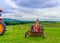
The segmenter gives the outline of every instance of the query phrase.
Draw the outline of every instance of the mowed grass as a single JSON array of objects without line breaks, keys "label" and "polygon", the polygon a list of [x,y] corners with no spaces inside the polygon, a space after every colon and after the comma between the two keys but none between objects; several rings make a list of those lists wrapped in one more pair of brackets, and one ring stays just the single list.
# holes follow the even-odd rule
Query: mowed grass
[{"label": "mowed grass", "polygon": [[46,34],[46,38],[44,39],[41,37],[36,36],[38,37],[31,37],[25,38],[25,32],[30,29],[30,26],[32,25],[28,24],[21,24],[19,25],[14,25],[6,26],[6,33],[5,31],[4,35],[0,36],[0,43],[60,43],[60,27],[50,27],[52,26],[46,27],[45,25],[44,30]]}]

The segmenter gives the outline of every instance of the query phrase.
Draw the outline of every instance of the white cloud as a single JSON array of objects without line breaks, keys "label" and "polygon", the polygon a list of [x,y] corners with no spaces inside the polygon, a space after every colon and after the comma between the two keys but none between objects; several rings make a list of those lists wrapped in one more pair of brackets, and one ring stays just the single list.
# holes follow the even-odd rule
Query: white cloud
[{"label": "white cloud", "polygon": [[[60,19],[60,1],[58,0],[50,0],[50,2],[49,1],[44,4],[44,5],[48,3],[53,3],[52,2],[58,5],[56,7],[46,8],[41,8],[43,9],[37,8],[31,8],[18,6],[16,3],[11,0],[5,0],[5,3],[9,6],[13,8],[17,8],[14,10],[6,10],[10,12],[11,11],[13,13],[7,13],[1,16],[7,18],[12,18],[25,20],[32,20],[38,18],[41,20],[55,20],[59,21]],[[20,1],[21,0],[19,0],[19,1]],[[24,1],[25,0],[23,0],[23,1]],[[19,9],[19,10],[18,11],[18,9]]]},{"label": "white cloud", "polygon": [[[4,16],[2,14],[2,17],[6,17],[17,19],[22,20],[35,20],[37,18],[41,20],[47,20],[51,21],[49,20],[56,21],[60,21],[60,6],[51,8],[37,9],[29,9],[31,8],[27,9],[30,13],[28,13],[23,11],[15,10],[17,11],[13,10],[15,13],[10,13],[12,14],[8,13],[10,14],[4,14]],[[10,10],[9,9],[9,11],[10,11]],[[12,11],[12,10],[11,9],[11,11]]]},{"label": "white cloud", "polygon": [[18,6],[13,2],[11,1],[13,0],[5,0],[5,3],[9,6],[13,8],[19,8],[19,6]]},{"label": "white cloud", "polygon": [[5,14],[3,14],[2,17],[5,18],[9,18],[14,19],[16,17],[11,13],[12,14],[7,13]]},{"label": "white cloud", "polygon": [[30,18],[35,19],[39,16],[31,15],[25,15],[27,14],[24,15],[20,18],[27,19],[32,19]]}]

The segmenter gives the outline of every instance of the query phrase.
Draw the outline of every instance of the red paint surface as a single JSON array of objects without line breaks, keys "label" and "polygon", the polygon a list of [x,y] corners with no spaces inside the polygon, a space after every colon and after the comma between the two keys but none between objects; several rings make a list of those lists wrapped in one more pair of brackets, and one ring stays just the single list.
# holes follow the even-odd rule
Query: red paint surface
[{"label": "red paint surface", "polygon": [[0,20],[3,20],[1,17]]},{"label": "red paint surface", "polygon": [[35,25],[34,28],[35,31],[38,31],[38,25]]}]

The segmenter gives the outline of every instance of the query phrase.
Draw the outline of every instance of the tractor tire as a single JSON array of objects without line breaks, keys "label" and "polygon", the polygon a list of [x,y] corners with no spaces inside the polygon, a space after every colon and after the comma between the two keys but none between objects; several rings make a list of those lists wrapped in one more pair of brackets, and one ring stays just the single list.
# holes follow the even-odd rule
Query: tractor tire
[{"label": "tractor tire", "polygon": [[3,22],[0,22],[0,36],[4,34],[6,29],[6,28]]}]

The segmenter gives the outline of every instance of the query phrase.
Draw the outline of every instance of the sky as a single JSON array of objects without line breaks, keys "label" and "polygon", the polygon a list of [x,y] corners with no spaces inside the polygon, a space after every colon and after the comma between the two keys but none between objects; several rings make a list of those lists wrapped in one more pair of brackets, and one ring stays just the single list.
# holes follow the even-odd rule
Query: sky
[{"label": "sky", "polygon": [[42,21],[60,21],[60,0],[0,0],[0,8],[2,8],[4,12],[2,14],[3,19],[4,18],[8,18],[20,20],[31,21],[32,20],[36,20],[37,18]]}]

